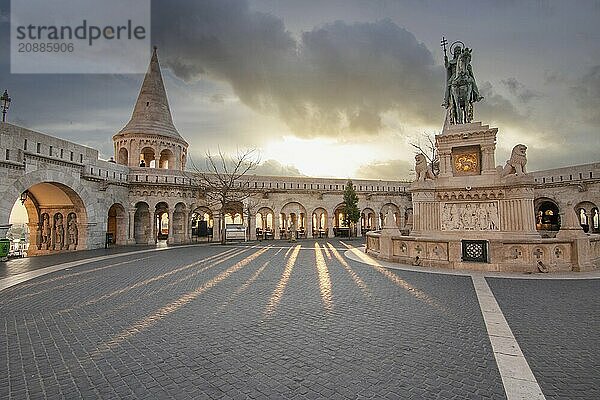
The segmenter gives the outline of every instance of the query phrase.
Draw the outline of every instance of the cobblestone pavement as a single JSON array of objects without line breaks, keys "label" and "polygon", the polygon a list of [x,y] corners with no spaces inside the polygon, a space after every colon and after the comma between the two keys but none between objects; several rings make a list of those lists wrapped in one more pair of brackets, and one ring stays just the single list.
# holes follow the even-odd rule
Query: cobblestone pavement
[{"label": "cobblestone pavement", "polygon": [[86,259],[94,257],[100,257],[110,255],[150,249],[170,247],[178,245],[168,245],[164,242],[160,242],[156,245],[150,246],[143,246],[139,245],[131,246],[112,246],[106,249],[98,249],[83,251],[77,251],[66,253],[46,255],[42,256],[19,258],[12,258],[5,262],[0,262],[0,279],[58,264]]},{"label": "cobblestone pavement", "polygon": [[0,292],[0,398],[298,398],[501,399],[506,398],[470,277],[425,274],[372,267],[344,258],[340,242],[304,240],[295,244],[269,242],[250,247],[199,246],[114,258],[43,276]]},{"label": "cobblestone pavement", "polygon": [[600,399],[600,279],[588,280],[530,280],[486,278],[543,392],[547,399]]}]

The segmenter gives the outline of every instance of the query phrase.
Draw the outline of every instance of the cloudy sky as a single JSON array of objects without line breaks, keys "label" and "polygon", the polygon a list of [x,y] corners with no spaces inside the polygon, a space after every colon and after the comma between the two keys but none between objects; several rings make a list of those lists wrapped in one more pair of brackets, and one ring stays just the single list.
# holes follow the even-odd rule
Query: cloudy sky
[{"label": "cloudy sky", "polygon": [[[444,84],[443,54],[439,45],[442,34],[450,41],[460,40],[473,49],[473,70],[484,100],[475,106],[475,119],[499,128],[497,164],[503,164],[515,143],[527,144],[530,170],[599,161],[600,144],[597,129],[600,116],[600,1],[490,0],[472,1],[388,0],[156,0],[152,2],[152,43],[157,45],[175,124],[182,136],[190,142],[190,156],[199,161],[208,149],[259,148],[263,165],[256,173],[389,179],[410,178],[414,154],[409,142],[426,142],[425,135],[439,134],[445,113],[442,107]],[[8,89],[13,101],[9,116],[10,122],[100,149],[103,159],[112,155],[111,137],[128,122],[143,75],[27,75],[9,74],[9,1],[0,0],[0,89]]]}]

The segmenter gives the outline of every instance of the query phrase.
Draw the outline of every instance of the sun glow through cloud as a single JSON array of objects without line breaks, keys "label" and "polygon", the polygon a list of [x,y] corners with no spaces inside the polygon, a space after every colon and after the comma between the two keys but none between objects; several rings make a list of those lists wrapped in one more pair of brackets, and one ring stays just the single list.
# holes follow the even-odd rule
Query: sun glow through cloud
[{"label": "sun glow through cloud", "polygon": [[292,165],[296,167],[304,174],[310,176],[343,177],[353,177],[356,171],[361,165],[375,161],[380,153],[370,151],[371,147],[359,141],[351,143],[341,143],[334,139],[322,138],[304,139],[293,136],[284,136],[283,138],[269,142],[261,152],[263,159],[274,159],[285,165]]}]

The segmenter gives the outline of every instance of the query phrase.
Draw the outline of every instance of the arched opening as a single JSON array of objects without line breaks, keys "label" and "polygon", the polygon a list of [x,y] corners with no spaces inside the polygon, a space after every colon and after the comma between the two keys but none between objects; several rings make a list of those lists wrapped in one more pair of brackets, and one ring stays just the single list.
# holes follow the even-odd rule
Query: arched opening
[{"label": "arched opening", "polygon": [[212,238],[213,234],[213,223],[212,212],[209,208],[205,207],[198,207],[192,212],[191,219],[191,228],[192,238],[198,239],[199,238]]},{"label": "arched opening", "polygon": [[306,237],[306,210],[299,202],[290,202],[283,206],[280,213],[280,230],[279,234],[281,239],[287,239],[292,237],[292,235],[296,235],[296,237]]},{"label": "arched opening", "polygon": [[155,152],[153,148],[149,147],[146,147],[141,150],[140,155],[140,161],[139,166],[142,167],[149,167],[154,168],[156,167]]},{"label": "arched opening", "polygon": [[597,215],[597,206],[593,203],[589,201],[583,201],[578,204],[575,208],[579,219],[580,224],[585,233],[597,231],[597,228],[594,228],[594,209]]},{"label": "arched opening", "polygon": [[274,225],[273,227],[274,219],[274,211],[267,207],[263,207],[258,210],[256,217],[256,232],[257,238],[264,239],[274,239]]},{"label": "arched opening", "polygon": [[376,214],[374,210],[370,208],[365,208],[361,213],[361,219],[360,221],[362,234],[366,234],[368,232],[376,229]]},{"label": "arched opening", "polygon": [[169,218],[169,208],[167,203],[163,202],[159,202],[155,207],[154,220],[154,232],[156,232],[155,241],[164,241],[168,240],[169,236],[169,225],[171,222]]},{"label": "arched opening", "polygon": [[108,212],[107,233],[108,235],[107,240],[109,240],[109,244],[123,245],[126,244],[126,233],[127,231],[126,214],[124,207],[119,203],[115,203],[109,208]]},{"label": "arched opening", "polygon": [[243,204],[239,201],[235,201],[227,204],[224,210],[225,236],[225,240],[246,240],[246,228],[244,224]]},{"label": "arched opening", "polygon": [[117,157],[117,163],[123,165],[128,165],[129,161],[127,148],[123,147],[119,149]]},{"label": "arched opening", "polygon": [[582,228],[586,234],[589,230],[589,226],[588,219],[585,208],[579,208],[578,213],[580,224]]},{"label": "arched opening", "polygon": [[560,228],[560,218],[558,205],[553,201],[549,199],[539,199],[534,202],[536,215],[536,229],[546,235],[552,236],[551,232],[556,233]]},{"label": "arched opening", "polygon": [[592,210],[591,223],[592,232],[595,233],[599,233],[600,231],[600,220],[599,209],[595,206]]},{"label": "arched opening", "polygon": [[[32,210],[28,210],[26,206],[18,199],[13,206],[9,219],[10,228],[6,234],[6,238],[10,240],[10,247],[8,255],[10,257],[25,257],[29,255],[28,252],[31,238],[30,233],[29,221],[39,221],[38,213],[36,209]],[[30,215],[33,211],[34,215]]]},{"label": "arched opening", "polygon": [[319,207],[314,210],[312,214],[312,233],[313,237],[320,237],[318,238],[328,237],[329,228],[328,227],[328,215],[327,211],[323,208]]},{"label": "arched opening", "polygon": [[87,233],[85,227],[87,223],[87,214],[83,202],[77,193],[67,186],[56,182],[45,182],[33,185],[21,194],[20,199],[17,199],[11,211],[9,223],[13,225],[7,233],[7,238],[12,240],[11,247],[14,255],[30,256],[85,249],[87,244]]},{"label": "arched opening", "polygon": [[344,210],[344,203],[337,205],[334,210],[333,221],[333,232],[335,237],[349,237],[350,228]]},{"label": "arched opening", "polygon": [[174,156],[172,151],[168,149],[165,149],[161,151],[160,155],[158,168],[165,169],[174,169],[175,167]]},{"label": "arched opening", "polygon": [[151,228],[152,219],[148,204],[144,202],[138,202],[135,207],[136,210],[134,216],[134,238],[136,244],[144,244],[155,243],[152,237]]},{"label": "arched opening", "polygon": [[226,205],[224,212],[226,226],[227,225],[237,224],[235,225],[243,224],[243,203],[236,201],[235,202],[231,202]]}]

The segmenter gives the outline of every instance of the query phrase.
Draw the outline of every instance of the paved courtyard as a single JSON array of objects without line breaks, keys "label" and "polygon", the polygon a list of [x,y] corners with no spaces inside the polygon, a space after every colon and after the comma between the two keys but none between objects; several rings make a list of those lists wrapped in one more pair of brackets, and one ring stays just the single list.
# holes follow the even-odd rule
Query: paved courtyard
[{"label": "paved courtyard", "polygon": [[[44,275],[0,291],[0,398],[190,398],[280,398],[505,399],[505,389],[471,277],[388,269],[347,258],[348,247],[361,246],[361,241],[306,240],[295,243],[274,241],[251,245],[196,245],[157,251],[116,254]],[[598,398],[600,349],[599,342],[600,280],[525,280],[486,278],[546,398]]]}]

